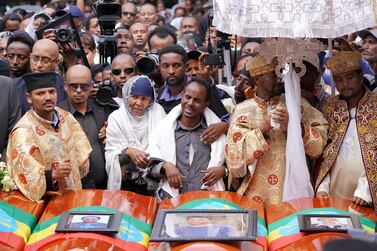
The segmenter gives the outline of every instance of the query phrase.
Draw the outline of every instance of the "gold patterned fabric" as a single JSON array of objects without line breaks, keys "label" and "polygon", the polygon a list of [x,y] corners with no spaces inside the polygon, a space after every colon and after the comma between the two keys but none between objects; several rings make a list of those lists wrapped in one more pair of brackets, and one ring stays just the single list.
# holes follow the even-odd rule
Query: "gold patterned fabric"
[{"label": "gold patterned fabric", "polygon": [[359,52],[349,51],[341,51],[334,55],[327,61],[326,65],[331,72],[333,76],[350,71],[357,70],[361,70],[361,60],[362,58],[360,53]]},{"label": "gold patterned fabric", "polygon": [[[285,128],[272,129],[265,138],[260,129],[264,120],[267,119],[268,111],[277,107],[286,107],[285,98],[282,94],[282,96],[273,97],[268,103],[256,96],[237,105],[231,117],[230,127],[227,136],[226,155],[226,159],[230,174],[230,180],[234,177],[243,177],[243,181],[239,187],[237,192],[241,194],[245,194],[257,202],[276,203],[280,203],[282,199],[285,175],[285,153],[287,133]],[[322,114],[308,103],[306,100],[302,99],[302,116],[301,121],[304,128],[304,134],[303,141],[306,154],[313,158],[320,156],[324,148],[327,141],[327,135],[328,123]],[[255,164],[255,170],[252,174],[247,166]]]},{"label": "gold patterned fabric", "polygon": [[92,149],[86,136],[79,124],[69,112],[55,107],[59,118],[59,123],[56,130],[52,127],[51,122],[44,119],[37,115],[34,110],[28,111],[16,125],[10,134],[9,139],[7,153],[7,165],[10,172],[20,191],[29,199],[35,201],[39,201],[46,191],[46,187],[45,170],[54,170],[60,163],[69,162],[72,169],[70,175],[66,178],[57,180],[59,188],[59,192],[64,192],[70,190],[76,190],[81,189],[81,180],[87,173],[89,169],[89,155]]},{"label": "gold patterned fabric", "polygon": [[[364,96],[359,103],[356,112],[356,125],[362,157],[368,181],[374,207],[377,211],[377,112],[377,94],[372,93],[367,90]],[[331,170],[335,163],[350,121],[350,116],[347,103],[338,96],[327,99],[323,107],[323,113],[328,120],[330,125],[329,130],[329,142],[323,153],[317,179],[316,180],[316,191],[325,177]]]}]

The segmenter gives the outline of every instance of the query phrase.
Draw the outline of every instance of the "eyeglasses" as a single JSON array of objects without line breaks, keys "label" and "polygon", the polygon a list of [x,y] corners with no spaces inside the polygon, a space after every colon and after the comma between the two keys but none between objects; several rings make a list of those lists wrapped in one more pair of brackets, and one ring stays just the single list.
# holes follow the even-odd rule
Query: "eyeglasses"
[{"label": "eyeglasses", "polygon": [[88,91],[90,89],[90,85],[88,84],[84,84],[70,83],[72,84],[68,84],[68,86],[71,91],[75,91],[80,87],[81,90],[84,91]]},{"label": "eyeglasses", "polygon": [[[123,69],[123,70],[126,75],[128,75],[134,72],[136,70],[133,68],[127,68]],[[121,74],[122,70],[120,69],[112,69],[112,73],[117,76]]]},{"label": "eyeglasses", "polygon": [[55,60],[47,57],[42,57],[34,55],[31,56],[32,61],[38,62],[41,61],[43,65],[44,64],[48,64],[52,62],[53,61]]},{"label": "eyeglasses", "polygon": [[134,17],[135,15],[136,17],[136,13],[130,12],[123,12],[121,13],[125,16],[129,15]]}]

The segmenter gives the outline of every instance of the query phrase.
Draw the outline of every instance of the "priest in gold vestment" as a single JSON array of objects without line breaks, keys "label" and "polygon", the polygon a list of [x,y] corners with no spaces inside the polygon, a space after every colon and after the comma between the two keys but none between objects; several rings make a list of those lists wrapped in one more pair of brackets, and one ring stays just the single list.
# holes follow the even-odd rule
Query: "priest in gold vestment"
[{"label": "priest in gold vestment", "polygon": [[7,153],[6,159],[8,168],[19,190],[29,199],[35,201],[40,201],[47,190],[62,192],[73,190],[81,189],[81,179],[87,174],[89,166],[88,158],[91,151],[91,146],[85,134],[78,123],[70,113],[55,107],[57,98],[55,83],[56,74],[52,72],[46,72],[44,73],[32,73],[24,75],[27,91],[27,100],[34,107],[25,114],[12,130],[9,137]]},{"label": "priest in gold vestment", "polygon": [[[282,203],[286,168],[286,155],[288,114],[284,92],[284,85],[275,73],[276,61],[268,62],[261,55],[248,61],[247,67],[256,82],[257,90],[255,96],[237,105],[231,117],[230,126],[227,137],[226,154],[226,159],[229,170],[229,179],[236,177],[244,177],[236,191],[241,194],[245,194],[256,202],[277,203]],[[320,156],[327,141],[327,132],[328,124],[324,116],[304,99],[301,101],[301,126],[303,147],[307,155],[313,158]],[[312,189],[309,181],[308,185]]]},{"label": "priest in gold vestment", "polygon": [[373,204],[376,211],[377,208],[377,94],[371,92],[363,86],[363,75],[361,69],[361,55],[357,52],[340,52],[328,60],[327,66],[332,72],[336,86],[340,94],[327,100],[323,107],[323,112],[330,124],[329,135],[329,143],[326,147],[323,154],[316,182],[316,191],[318,197],[327,197],[353,200],[358,205],[364,206]]}]

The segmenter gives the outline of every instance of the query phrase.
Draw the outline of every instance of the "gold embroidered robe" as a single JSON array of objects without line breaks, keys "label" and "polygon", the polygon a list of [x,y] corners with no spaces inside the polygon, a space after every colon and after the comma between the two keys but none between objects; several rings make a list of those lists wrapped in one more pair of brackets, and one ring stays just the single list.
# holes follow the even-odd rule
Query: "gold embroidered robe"
[{"label": "gold embroidered robe", "polygon": [[[371,92],[367,90],[364,96],[360,101],[357,107],[355,116],[357,132],[361,151],[361,154],[365,170],[374,207],[377,211],[377,111],[377,94]],[[336,162],[338,154],[343,142],[351,119],[348,106],[345,100],[340,99],[338,96],[327,99],[323,107],[323,113],[328,120],[330,125],[329,130],[329,142],[324,151],[321,160],[315,187],[317,191],[326,176],[331,170]]]},{"label": "gold embroidered robe", "polygon": [[[273,97],[268,103],[256,96],[237,105],[232,115],[229,130],[227,136],[226,155],[226,159],[230,174],[230,180],[233,177],[244,177],[239,187],[237,192],[241,194],[245,194],[257,202],[276,203],[280,203],[282,199],[285,175],[285,152],[287,133],[285,128],[271,129],[266,140],[260,129],[264,120],[267,119],[269,110],[278,107],[286,107],[284,95]],[[322,113],[313,107],[304,99],[302,99],[302,116],[301,121],[304,128],[304,134],[303,141],[306,154],[313,158],[320,156],[324,148],[327,141],[327,134],[328,124]],[[247,168],[253,166],[255,168]]]},{"label": "gold embroidered robe", "polygon": [[84,132],[81,128],[79,124],[69,112],[56,107],[59,119],[59,123],[56,131],[51,125],[51,122],[44,119],[37,115],[35,111],[31,110],[26,113],[16,125],[10,133],[6,158],[8,168],[19,190],[29,199],[35,201],[39,201],[46,191],[46,186],[45,170],[54,170],[61,162],[69,162],[72,169],[70,174],[67,178],[57,180],[59,192],[81,189],[81,180],[87,173],[89,169],[89,155],[91,151],[91,146]]}]

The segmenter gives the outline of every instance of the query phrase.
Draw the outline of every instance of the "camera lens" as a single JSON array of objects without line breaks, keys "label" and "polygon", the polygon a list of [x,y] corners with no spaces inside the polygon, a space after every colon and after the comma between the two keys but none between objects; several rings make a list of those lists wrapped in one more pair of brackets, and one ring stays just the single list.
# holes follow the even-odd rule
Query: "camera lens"
[{"label": "camera lens", "polygon": [[70,39],[70,35],[69,30],[65,29],[60,29],[59,31],[58,29],[57,35],[57,39],[61,42],[66,42]]},{"label": "camera lens", "polygon": [[152,73],[156,70],[159,63],[158,56],[157,54],[150,54],[145,57],[141,58],[137,63],[137,67],[142,74],[147,75]]}]

